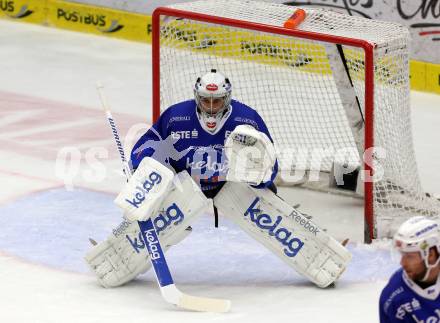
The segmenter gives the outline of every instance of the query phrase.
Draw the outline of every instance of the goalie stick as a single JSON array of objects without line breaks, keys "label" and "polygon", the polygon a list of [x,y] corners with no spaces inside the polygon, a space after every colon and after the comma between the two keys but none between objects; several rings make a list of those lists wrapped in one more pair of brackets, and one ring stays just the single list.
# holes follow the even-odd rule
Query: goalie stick
[{"label": "goalie stick", "polygon": [[[163,249],[158,239],[158,235],[150,217],[147,221],[138,221],[141,233],[149,254],[150,258],[161,293],[164,299],[168,302],[182,308],[190,310],[208,312],[216,312],[220,313],[229,311],[231,304],[230,300],[208,298],[192,296],[181,292],[175,285],[164,255]],[[125,156],[124,150],[119,136],[117,128],[102,91],[103,87],[101,83],[97,83],[97,89],[101,102],[103,108],[105,112],[115,140],[123,166],[124,172],[128,180],[132,173],[132,171]]]}]

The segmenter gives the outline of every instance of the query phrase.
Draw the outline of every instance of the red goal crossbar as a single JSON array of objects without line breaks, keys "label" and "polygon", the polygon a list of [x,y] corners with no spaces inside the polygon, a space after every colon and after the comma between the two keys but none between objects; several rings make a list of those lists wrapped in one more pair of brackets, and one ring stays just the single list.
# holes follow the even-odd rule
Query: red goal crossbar
[{"label": "red goal crossbar", "polygon": [[[365,108],[365,134],[364,151],[367,151],[374,146],[374,124],[373,120],[374,114],[374,51],[376,44],[369,42],[365,40],[331,35],[320,33],[270,25],[210,15],[164,7],[160,7],[153,11],[152,20],[152,92],[153,123],[160,117],[160,28],[161,16],[169,16],[179,18],[183,18],[215,24],[257,31],[306,39],[330,43],[350,46],[363,49],[365,54],[365,100],[364,104]],[[366,232],[365,237],[366,242],[371,242],[374,233],[373,202],[373,182],[367,179],[364,183],[364,215]],[[372,163],[373,159],[371,154],[364,154],[364,173],[368,178],[372,178],[373,174]]]}]

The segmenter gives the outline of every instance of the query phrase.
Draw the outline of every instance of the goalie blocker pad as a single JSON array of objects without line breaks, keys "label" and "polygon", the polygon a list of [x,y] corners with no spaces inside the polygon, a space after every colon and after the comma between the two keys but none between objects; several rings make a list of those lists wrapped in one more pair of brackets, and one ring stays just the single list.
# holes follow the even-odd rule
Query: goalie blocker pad
[{"label": "goalie blocker pad", "polygon": [[172,183],[174,178],[174,173],[168,168],[151,157],[145,157],[141,162],[138,167],[117,197],[114,202],[124,210],[124,216],[131,221],[146,221],[152,214],[156,214]]},{"label": "goalie blocker pad", "polygon": [[[151,264],[148,253],[137,223],[124,219],[112,232],[106,240],[92,247],[86,255],[85,260],[96,275],[101,285],[108,288],[122,285],[150,269]],[[192,231],[189,227],[193,222],[211,203],[204,195],[188,173],[184,171],[175,176],[170,189],[161,204],[157,213],[152,219],[161,243],[164,247],[165,251],[185,238]]]},{"label": "goalie blocker pad", "polygon": [[338,279],[345,269],[351,258],[349,251],[333,238],[323,231],[313,222],[307,218],[268,189],[255,189],[244,183],[227,182],[214,199],[215,206],[251,236],[273,252],[286,263],[320,287],[325,288]]}]

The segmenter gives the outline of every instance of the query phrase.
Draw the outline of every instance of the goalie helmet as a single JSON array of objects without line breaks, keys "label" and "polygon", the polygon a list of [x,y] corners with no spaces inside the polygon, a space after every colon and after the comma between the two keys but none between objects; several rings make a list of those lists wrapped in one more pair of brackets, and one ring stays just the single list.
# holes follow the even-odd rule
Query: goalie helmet
[{"label": "goalie helmet", "polygon": [[232,85],[227,77],[213,69],[210,72],[197,79],[194,88],[194,94],[197,107],[197,111],[201,120],[206,129],[213,133],[216,130],[229,109],[231,100]]},{"label": "goalie helmet", "polygon": [[429,252],[432,247],[436,247],[440,254],[440,227],[438,223],[423,216],[417,216],[409,219],[402,224],[394,236],[394,245],[397,250],[401,252],[420,252],[427,268],[430,268],[437,265],[440,260],[440,256],[435,264],[430,266],[428,260]]}]

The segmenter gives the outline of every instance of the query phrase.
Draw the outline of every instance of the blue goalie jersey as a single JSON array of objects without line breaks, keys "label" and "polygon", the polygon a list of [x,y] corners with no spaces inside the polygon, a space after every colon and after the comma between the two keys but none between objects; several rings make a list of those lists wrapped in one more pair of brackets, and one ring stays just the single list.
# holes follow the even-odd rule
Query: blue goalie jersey
[{"label": "blue goalie jersey", "polygon": [[[218,128],[213,134],[202,127],[197,113],[195,100],[188,100],[172,106],[165,110],[157,121],[138,141],[133,148],[131,154],[131,164],[135,170],[144,157],[150,157],[174,169],[176,173],[186,170],[201,187],[202,191],[215,190],[225,181],[227,169],[226,157],[224,153],[224,142],[229,135],[238,125],[247,124],[264,133],[273,141],[263,120],[255,110],[235,100],[231,100],[231,105]],[[260,184],[257,188],[269,187],[273,182],[278,170],[278,163],[276,162],[273,169],[271,180]]]},{"label": "blue goalie jersey", "polygon": [[438,292],[440,277],[436,284],[424,290],[417,286],[404,274],[403,269],[400,269],[392,276],[389,282],[382,292],[380,299],[380,323],[401,322],[410,323],[440,323],[440,296]]}]

